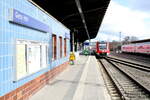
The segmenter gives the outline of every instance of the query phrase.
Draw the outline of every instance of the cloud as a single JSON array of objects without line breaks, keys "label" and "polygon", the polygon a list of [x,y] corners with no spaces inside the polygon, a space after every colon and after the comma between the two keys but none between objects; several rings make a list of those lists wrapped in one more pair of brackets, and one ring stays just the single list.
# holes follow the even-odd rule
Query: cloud
[{"label": "cloud", "polygon": [[149,10],[150,12],[150,0],[128,0],[129,4],[129,7],[135,10],[138,10],[143,11],[149,13],[150,13]]},{"label": "cloud", "polygon": [[[99,31],[99,33],[97,37],[99,37],[99,34],[106,34],[105,37],[107,36],[109,39],[110,35],[109,37],[110,33],[112,36],[112,33],[115,38],[120,31],[122,34],[122,36],[135,36],[139,38],[140,39],[150,38],[150,28],[149,30],[150,22],[150,14],[148,13],[137,10],[135,10],[129,7],[125,6],[124,6],[114,1],[112,1],[109,6],[103,21]],[[136,1],[134,0],[129,0],[132,1]]]},{"label": "cloud", "polygon": [[150,13],[149,10],[150,12],[150,0],[112,0],[112,2],[116,2],[121,5],[125,6],[132,9],[142,11],[149,13]]},{"label": "cloud", "polygon": [[[114,40],[118,40],[119,42],[119,37],[118,36],[113,34],[99,33],[97,37],[96,36],[95,40],[100,41],[108,41],[109,42]],[[118,33],[118,35],[119,35],[119,34]]]}]

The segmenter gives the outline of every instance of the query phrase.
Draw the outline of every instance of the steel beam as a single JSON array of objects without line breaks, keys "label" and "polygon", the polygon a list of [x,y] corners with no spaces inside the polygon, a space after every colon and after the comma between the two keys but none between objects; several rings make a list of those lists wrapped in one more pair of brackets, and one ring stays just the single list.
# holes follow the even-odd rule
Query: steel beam
[{"label": "steel beam", "polygon": [[79,0],[75,0],[76,4],[77,7],[82,20],[84,27],[88,37],[89,41],[90,41],[89,31],[88,31],[85,19],[84,14],[82,10],[82,8]]}]

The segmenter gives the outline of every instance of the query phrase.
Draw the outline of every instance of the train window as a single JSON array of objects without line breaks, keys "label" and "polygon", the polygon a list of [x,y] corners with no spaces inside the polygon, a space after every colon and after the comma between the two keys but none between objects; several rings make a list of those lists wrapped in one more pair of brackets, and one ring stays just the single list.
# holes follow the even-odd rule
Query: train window
[{"label": "train window", "polygon": [[60,58],[62,58],[62,37],[59,37],[60,45]]},{"label": "train window", "polygon": [[52,35],[52,42],[53,54],[53,58],[51,59],[56,60],[57,58],[57,40],[56,35]]},{"label": "train window", "polygon": [[66,41],[66,37],[64,40],[64,56],[68,55],[65,53],[67,52],[66,49],[67,48]]},{"label": "train window", "polygon": [[99,48],[102,50],[107,49],[107,48],[106,44],[100,44]]}]

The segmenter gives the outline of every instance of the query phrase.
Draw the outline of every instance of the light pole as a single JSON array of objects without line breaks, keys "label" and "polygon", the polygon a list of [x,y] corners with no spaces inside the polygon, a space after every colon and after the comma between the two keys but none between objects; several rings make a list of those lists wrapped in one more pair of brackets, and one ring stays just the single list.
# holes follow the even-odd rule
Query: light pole
[{"label": "light pole", "polygon": [[119,32],[119,38],[121,44],[121,32]]},{"label": "light pole", "polygon": [[119,49],[120,52],[118,53],[121,53],[121,45],[122,47],[121,35],[122,35],[120,31],[119,33],[120,37],[119,35],[120,40],[120,44],[119,48],[120,50]]}]

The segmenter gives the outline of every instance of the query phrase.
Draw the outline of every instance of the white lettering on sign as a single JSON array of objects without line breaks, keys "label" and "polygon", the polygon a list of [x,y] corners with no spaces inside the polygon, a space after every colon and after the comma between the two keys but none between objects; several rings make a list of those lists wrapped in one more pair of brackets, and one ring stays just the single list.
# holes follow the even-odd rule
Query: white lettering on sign
[{"label": "white lettering on sign", "polygon": [[15,12],[15,17],[20,20],[27,22],[29,21],[29,18],[25,16],[20,14],[19,12]]},{"label": "white lettering on sign", "polygon": [[22,20],[22,15],[17,12],[15,12],[15,17],[18,19]]},{"label": "white lettering on sign", "polygon": [[28,17],[24,16],[23,18],[25,22],[28,22],[29,21]]}]

